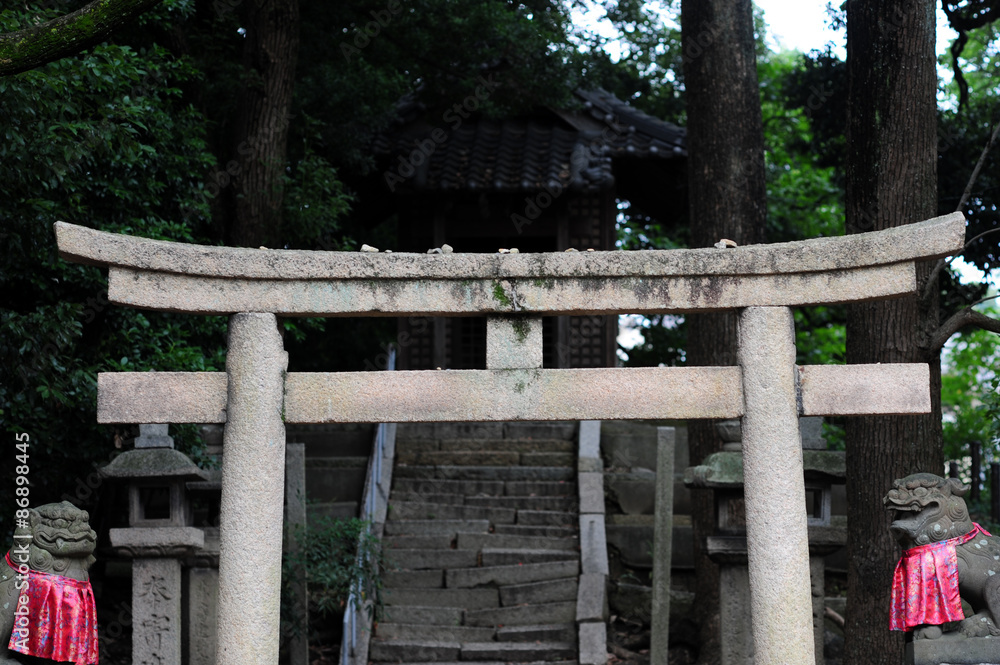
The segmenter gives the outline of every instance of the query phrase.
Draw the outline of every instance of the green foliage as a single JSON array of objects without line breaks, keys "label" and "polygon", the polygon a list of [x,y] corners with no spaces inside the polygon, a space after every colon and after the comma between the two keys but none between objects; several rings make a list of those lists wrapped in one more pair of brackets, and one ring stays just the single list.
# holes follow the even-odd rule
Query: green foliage
[{"label": "green foliage", "polygon": [[[58,258],[52,224],[60,219],[109,231],[190,242],[200,239],[206,228],[180,222],[184,208],[200,211],[199,219],[207,220],[210,214],[202,196],[203,174],[215,165],[207,149],[204,117],[183,100],[182,88],[200,78],[188,59],[176,58],[158,45],[138,50],[128,46],[105,44],[90,51],[17,76],[0,79],[0,116],[4,117],[4,139],[0,144],[0,177],[6,194],[0,201],[0,239],[5,250],[0,259],[0,292],[4,293],[0,321],[0,413],[6,433],[27,432],[31,438],[31,505],[67,498],[84,500],[92,494],[74,495],[75,482],[110,460],[115,438],[129,433],[96,425],[96,374],[100,371],[193,370],[222,369],[226,321],[220,317],[194,317],[132,310],[108,304],[106,277],[97,268],[67,263]],[[0,30],[11,30],[28,16],[51,18],[59,11],[32,7],[24,11],[0,11]],[[12,465],[6,465],[0,505],[12,505]],[[180,449],[194,453],[193,427],[175,431]],[[9,530],[11,514],[0,510],[0,534]]]},{"label": "green foliage", "polygon": [[[967,456],[969,441],[982,442],[984,464],[993,461],[1000,461],[1000,452],[997,448],[1000,439],[997,435],[997,399],[996,386],[998,377],[996,369],[1000,364],[1000,337],[993,333],[978,329],[969,329],[953,338],[946,346],[942,355],[942,393],[944,449],[946,459],[957,459]],[[995,317],[1000,313],[995,307],[983,312]]]},{"label": "green foliage", "polygon": [[294,595],[292,584],[304,570],[308,587],[310,612],[319,612],[321,621],[327,621],[344,610],[352,588],[356,590],[355,609],[368,611],[379,617],[382,609],[382,574],[386,564],[379,539],[370,533],[370,523],[359,519],[341,520],[324,517],[310,522],[308,528],[301,528],[293,534],[298,546],[297,551],[285,553],[283,561],[283,605]]}]

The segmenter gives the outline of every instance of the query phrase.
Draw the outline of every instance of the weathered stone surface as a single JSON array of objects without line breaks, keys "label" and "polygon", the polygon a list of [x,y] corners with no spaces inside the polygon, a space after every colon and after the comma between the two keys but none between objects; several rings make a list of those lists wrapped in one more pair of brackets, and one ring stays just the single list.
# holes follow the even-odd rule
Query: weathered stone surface
[{"label": "weathered stone surface", "polygon": [[397,469],[396,475],[402,478],[437,479],[450,479],[465,478],[475,480],[532,481],[536,480],[551,481],[569,480],[575,478],[575,474],[572,469],[561,467],[469,467],[447,466],[402,466]]},{"label": "weathered stone surface", "polygon": [[523,642],[546,641],[572,642],[577,639],[576,628],[575,624],[542,624],[536,625],[501,627],[496,630],[496,637],[499,642]]},{"label": "weathered stone surface", "polygon": [[[444,588],[444,571],[440,569],[430,569],[428,570],[391,570],[384,572],[382,576],[386,588]],[[391,559],[393,554],[387,553],[387,558]]]},{"label": "weathered stone surface", "polygon": [[578,446],[578,456],[581,458],[600,458],[601,431],[601,421],[597,420],[585,420],[580,423]]},{"label": "weathered stone surface", "polygon": [[228,390],[227,408],[229,419],[225,427],[220,512],[219,616],[218,665],[278,662],[284,476],[285,434],[282,416],[284,375],[287,368],[287,355],[283,349],[275,318],[272,314],[238,314],[230,317],[227,362]]},{"label": "weathered stone surface", "polygon": [[469,610],[465,611],[465,624],[476,626],[497,626],[532,625],[542,623],[566,623],[575,621],[576,601],[534,604],[492,609]]},{"label": "weathered stone surface", "polygon": [[509,496],[572,496],[575,490],[574,484],[563,479],[562,481],[506,481],[505,486],[504,493]]},{"label": "weathered stone surface", "polygon": [[415,640],[449,642],[476,642],[490,640],[494,632],[493,628],[485,627],[433,625],[380,622],[377,629],[377,638],[387,640]]},{"label": "weathered stone surface", "polygon": [[385,610],[385,620],[400,623],[443,625],[461,625],[463,618],[464,610],[460,607],[440,606],[406,605],[386,605]]},{"label": "weathered stone surface", "polygon": [[399,549],[386,552],[389,565],[400,569],[411,570],[453,568],[460,568],[476,566],[478,559],[478,552],[474,550],[439,550],[417,549],[409,550]]},{"label": "weathered stone surface", "polygon": [[193,527],[132,527],[130,528],[114,528],[109,530],[109,539],[113,547],[131,550],[148,549],[152,551],[159,549],[165,551],[180,547],[193,548],[203,547],[205,543],[204,532],[200,529]]},{"label": "weathered stone surface", "polygon": [[[466,503],[466,497],[460,494],[426,494],[410,492],[403,492],[393,491],[391,498],[393,503],[399,502],[408,503],[418,503],[423,502],[435,504],[445,504],[458,506]],[[482,497],[488,499],[498,497]]]},{"label": "weathered stone surface", "polygon": [[925,413],[930,412],[929,365],[913,364],[836,365],[823,365],[803,366],[799,368],[802,397],[802,414],[809,416],[881,414],[904,414]]},{"label": "weathered stone surface", "polygon": [[169,426],[166,424],[139,424],[140,436],[136,437],[134,441],[134,445],[136,449],[149,448],[173,448],[174,443],[173,438],[169,436]]},{"label": "weathered stone surface", "polygon": [[574,467],[576,460],[576,455],[570,452],[554,452],[544,451],[542,452],[522,452],[520,455],[520,464],[528,466],[555,466]]},{"label": "weathered stone surface", "polygon": [[590,573],[581,575],[579,579],[576,619],[578,623],[596,621],[604,622],[608,615],[607,575]]},{"label": "weathered stone surface", "polygon": [[578,561],[578,554],[567,550],[549,549],[521,549],[499,548],[486,548],[481,550],[481,566],[502,566],[528,564],[570,560]]},{"label": "weathered stone surface", "polygon": [[653,556],[653,587],[651,633],[651,662],[667,662],[669,644],[671,570],[672,558],[674,468],[676,437],[676,430],[672,427],[661,427],[657,429],[658,445],[656,476],[658,481],[655,488],[655,526]]},{"label": "weathered stone surface", "polygon": [[153,420],[168,423],[174,422],[197,423],[224,423],[226,419],[227,378],[225,372],[132,372],[110,373],[98,373],[98,423],[141,423]]},{"label": "weathered stone surface", "polygon": [[379,661],[399,662],[403,660],[419,662],[458,660],[461,652],[461,645],[457,642],[440,642],[421,640],[396,640],[388,641],[377,639],[371,642],[369,655],[372,660]]},{"label": "weathered stone surface", "polygon": [[579,665],[604,665],[607,661],[607,637],[606,624],[595,622],[579,624]]},{"label": "weathered stone surface", "polygon": [[216,620],[218,608],[218,570],[211,568],[194,567],[187,571],[188,588],[187,601],[190,632],[187,644],[188,662],[192,665],[215,665],[217,649],[217,627]]},{"label": "weathered stone surface", "polygon": [[466,254],[432,255],[403,253],[383,254],[289,250],[262,250],[185,244],[113,234],[63,222],[53,224],[61,258],[85,264],[127,266],[150,271],[220,277],[240,277],[281,280],[294,279],[469,279],[570,277],[597,274],[614,276],[695,275],[745,275],[823,271],[949,255],[964,246],[965,218],[958,212],[925,221],[876,232],[776,244],[752,245],[719,251],[713,248],[663,251],[518,254]]},{"label": "weathered stone surface", "polygon": [[[543,603],[565,601],[570,601],[576,599],[578,594],[578,582],[576,576],[558,579],[499,587],[501,606],[509,607],[529,603]],[[546,639],[540,637],[536,639]]]},{"label": "weathered stone surface", "polygon": [[135,559],[132,566],[132,616],[133,628],[132,651],[136,662],[153,662],[165,665],[181,665],[181,566],[177,559]]},{"label": "weathered stone surface", "polygon": [[[386,605],[397,605],[431,607],[470,608],[494,608],[499,606],[499,597],[497,589],[491,588],[474,589],[470,588],[448,588],[444,589],[384,589],[384,598]],[[390,616],[394,622],[417,623],[397,613]]]},{"label": "weathered stone surface", "polygon": [[490,584],[503,586],[575,576],[579,573],[580,565],[576,560],[517,565],[510,565],[474,568],[459,568],[446,570],[446,587],[456,590]]},{"label": "weathered stone surface", "polygon": [[286,421],[300,423],[351,422],[400,422],[466,419],[488,421],[521,420],[559,420],[588,417],[644,419],[669,416],[680,418],[733,418],[742,414],[739,371],[736,367],[658,367],[649,368],[411,371],[322,373],[289,373],[286,383]]},{"label": "weathered stone surface", "polygon": [[514,524],[515,525],[496,525],[494,530],[495,534],[554,538],[565,538],[577,536],[575,527],[558,526],[538,525],[539,526]]},{"label": "weathered stone surface", "polygon": [[503,481],[477,480],[450,480],[430,478],[422,479],[397,477],[394,483],[394,490],[402,492],[409,492],[422,494],[447,493],[462,495],[479,495],[500,496],[504,494],[505,486]]},{"label": "weathered stone surface", "polygon": [[476,465],[495,466],[516,465],[520,463],[520,453],[516,451],[489,450],[485,451],[442,451],[401,451],[398,457],[399,464],[416,465]]},{"label": "weathered stone surface", "polygon": [[490,527],[489,520],[445,520],[418,520],[390,521],[385,524],[385,534],[390,536],[401,535],[427,536],[432,535],[448,535],[453,536],[459,532],[486,533]]},{"label": "weathered stone surface", "polygon": [[[454,536],[450,534],[442,534],[440,535],[418,536],[389,536],[382,539],[383,546],[387,552],[393,549],[449,549]],[[474,549],[471,547],[464,547],[460,545],[459,549]]]},{"label": "weathered stone surface", "polygon": [[505,496],[503,497],[469,497],[465,498],[466,505],[481,506],[494,506],[529,510],[562,511],[576,510],[576,498],[565,496]]},{"label": "weathered stone surface", "polygon": [[941,639],[935,640],[925,639],[907,643],[905,648],[904,661],[905,665],[938,665],[944,663],[951,665],[984,665],[990,663],[1000,663],[1000,641],[996,638],[983,638],[962,639],[960,648],[956,648],[955,641]]},{"label": "weathered stone surface", "polygon": [[603,515],[580,515],[581,565],[583,573],[595,573],[607,575],[609,573],[606,541],[605,536],[605,523]]},{"label": "weathered stone surface", "polygon": [[745,405],[742,427],[749,577],[751,588],[751,619],[757,665],[778,665],[791,662],[809,665],[815,662],[812,625],[808,538],[806,513],[802,509],[805,492],[801,440],[799,433],[795,368],[794,326],[791,311],[786,308],[747,308],[739,315],[739,362],[743,372],[743,389]]},{"label": "weathered stone surface", "polygon": [[517,662],[548,661],[571,658],[576,656],[575,645],[569,642],[483,642],[479,643],[462,643],[462,659],[468,661],[480,661],[494,659]]},{"label": "weathered stone surface", "polygon": [[575,537],[549,537],[506,535],[498,533],[485,533],[481,534],[467,533],[459,533],[457,543],[458,549],[481,549],[485,548],[502,549],[513,549],[558,550],[577,551],[579,547],[579,540]]},{"label": "weathered stone surface", "polygon": [[390,513],[393,520],[426,520],[433,519],[456,520],[488,520],[495,524],[507,524],[514,523],[517,512],[514,508],[492,508],[476,506],[423,503],[405,503],[393,502],[390,507]]},{"label": "weathered stone surface", "polygon": [[573,524],[577,518],[577,514],[563,511],[523,510],[517,510],[517,523],[524,525],[564,525]]},{"label": "weathered stone surface", "polygon": [[578,476],[579,510],[580,514],[603,514],[605,511],[604,490],[603,486],[604,482],[603,473],[587,472],[580,472]]},{"label": "weathered stone surface", "polygon": [[542,317],[516,316],[509,317],[488,317],[487,322],[487,346],[486,351],[488,369],[542,368]]},{"label": "weathered stone surface", "polygon": [[[466,439],[444,440],[440,442],[439,447],[441,451],[453,450],[458,451],[497,450],[504,451],[531,452],[565,452],[572,453],[576,450],[573,442],[567,440],[549,439],[493,439],[471,440]],[[531,424],[531,428],[541,428],[541,425]],[[522,423],[505,423],[505,425],[513,425]]]},{"label": "weathered stone surface", "polygon": [[190,480],[207,480],[209,476],[180,451],[170,448],[145,448],[126,451],[114,458],[111,463],[100,469],[101,474],[107,477],[127,479],[146,478],[174,478]]},{"label": "weathered stone surface", "polygon": [[639,468],[633,471],[605,474],[604,479],[610,499],[614,500],[625,514],[653,514],[655,507],[655,497],[657,484],[657,474],[649,469]]}]

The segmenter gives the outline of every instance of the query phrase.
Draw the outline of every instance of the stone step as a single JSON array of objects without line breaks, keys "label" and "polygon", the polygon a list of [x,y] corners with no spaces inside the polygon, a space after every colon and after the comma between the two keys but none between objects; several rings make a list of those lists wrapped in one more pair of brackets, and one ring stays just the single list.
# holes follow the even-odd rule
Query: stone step
[{"label": "stone step", "polygon": [[568,496],[575,497],[577,493],[576,480],[575,475],[572,480],[554,481],[522,481],[512,480],[504,483],[504,494],[510,496]]},{"label": "stone step", "polygon": [[410,605],[397,604],[399,605],[387,605],[384,609],[384,615],[383,620],[392,622],[451,626],[462,624],[464,611],[461,607]]},{"label": "stone step", "polygon": [[420,549],[399,549],[384,552],[388,569],[416,570],[429,569],[462,569],[477,566],[479,562],[479,552],[475,550],[464,550],[450,549],[442,550]]},{"label": "stone step", "polygon": [[533,625],[541,623],[569,623],[575,621],[576,613],[576,601],[571,601],[486,609],[470,609],[465,612],[465,625],[476,626],[498,626]]},{"label": "stone step", "polygon": [[422,536],[420,535],[448,535],[453,538],[458,532],[469,533],[488,533],[490,526],[489,520],[455,520],[436,519],[432,520],[395,520],[386,522],[384,534],[388,536],[407,535]]},{"label": "stone step", "polygon": [[397,477],[394,473],[393,491],[420,493],[424,494],[443,493],[457,494],[465,496],[485,495],[492,496],[499,496],[504,494],[505,489],[503,480],[451,480],[431,478],[411,478]]},{"label": "stone step", "polygon": [[327,517],[333,519],[350,519],[358,516],[359,512],[359,503],[356,501],[340,501],[336,502],[319,502],[307,504],[307,515],[309,520],[314,520],[320,518]]},{"label": "stone step", "polygon": [[430,520],[434,519],[451,520],[488,520],[494,524],[514,524],[518,511],[512,508],[490,508],[486,507],[428,503],[415,503],[399,502],[389,504],[389,521],[400,520]]},{"label": "stone step", "polygon": [[563,497],[543,496],[504,496],[502,497],[466,497],[464,501],[465,505],[504,507],[522,510],[561,511],[576,511],[578,500],[574,497],[567,496]]},{"label": "stone step", "polygon": [[[564,601],[577,601],[578,595],[579,579],[575,576],[566,578],[499,587],[501,606],[508,607],[530,603],[544,603]],[[534,639],[550,639],[539,637]],[[559,641],[555,637],[551,640]]]},{"label": "stone step", "polygon": [[385,640],[418,640],[452,642],[482,642],[494,640],[496,631],[493,627],[451,626],[381,622],[377,625],[376,639]]},{"label": "stone step", "polygon": [[495,659],[510,662],[556,661],[575,657],[577,653],[575,644],[571,642],[482,642],[478,643],[461,643],[461,657],[463,661],[488,660]]},{"label": "stone step", "polygon": [[359,501],[363,491],[369,457],[334,457],[332,458],[310,458],[306,467],[306,485],[310,498],[315,501],[327,503]]},{"label": "stone step", "polygon": [[391,640],[373,639],[370,644],[369,659],[375,662],[397,662],[404,659],[415,662],[431,662],[447,660],[459,660],[462,648],[458,642],[419,640]]},{"label": "stone step", "polygon": [[572,453],[576,452],[576,443],[568,440],[550,439],[446,439],[440,440],[438,450],[447,451],[472,451],[491,450],[525,452],[551,452]]},{"label": "stone step", "polygon": [[547,642],[562,642],[575,643],[577,639],[577,626],[572,623],[562,623],[558,624],[549,624],[501,627],[496,629],[496,639],[501,642],[532,642],[536,641]]},{"label": "stone step", "polygon": [[523,525],[534,526],[546,525],[547,526],[563,526],[579,524],[579,515],[576,513],[561,511],[537,510],[517,510],[517,524]]},{"label": "stone step", "polygon": [[[530,536],[510,535],[494,533],[463,533],[459,532],[457,538],[457,546],[461,549],[477,549],[481,550],[485,548],[498,549],[564,550],[579,551],[579,540],[577,536],[556,538],[540,536]],[[388,542],[390,548],[395,540],[388,539],[382,542]]]},{"label": "stone step", "polygon": [[[448,534],[417,536],[388,536],[383,538],[382,542],[386,550],[399,549],[450,549],[455,538],[449,532]],[[479,548],[459,546],[460,549],[481,549],[481,545]],[[480,534],[465,534],[470,537]]]},{"label": "stone step", "polygon": [[402,479],[408,478],[419,479],[517,481],[575,481],[576,471],[571,467],[533,466],[434,466],[398,465],[394,471],[394,476],[398,475]]},{"label": "stone step", "polygon": [[525,536],[562,538],[565,537],[577,537],[578,526],[570,526],[534,525],[517,524],[512,525],[496,525],[494,529],[494,534]]},{"label": "stone step", "polygon": [[472,466],[498,466],[517,465],[521,464],[521,453],[514,451],[491,450],[471,451],[452,450],[448,451],[404,451],[397,451],[396,460],[398,465],[449,465]]},{"label": "stone step", "polygon": [[491,584],[503,586],[575,576],[579,574],[579,562],[575,560],[517,565],[510,565],[473,568],[458,568],[446,570],[445,580],[447,589],[461,589]]},{"label": "stone step", "polygon": [[[405,492],[393,491],[390,496],[390,503],[398,502],[419,503],[430,503],[456,505],[462,505],[466,503],[466,496],[462,494],[446,493],[435,493]],[[497,500],[504,497],[496,497],[487,496],[478,498]],[[477,505],[489,505],[487,504],[474,504]]]},{"label": "stone step", "polygon": [[[383,589],[383,601],[387,606],[394,605],[446,608],[469,608],[474,609],[499,607],[499,591],[494,588],[473,589],[469,588],[447,588],[445,589]],[[389,620],[405,623],[424,623],[394,613]]]},{"label": "stone step", "polygon": [[486,548],[480,551],[481,556],[480,560],[482,567],[530,564],[570,560],[579,561],[579,553],[575,551],[543,549],[528,549]]},{"label": "stone step", "polygon": [[525,466],[566,467],[575,468],[576,463],[577,454],[572,452],[525,452],[521,453],[520,464]]},{"label": "stone step", "polygon": [[444,569],[431,569],[428,570],[385,571],[382,576],[384,588],[444,588]]}]

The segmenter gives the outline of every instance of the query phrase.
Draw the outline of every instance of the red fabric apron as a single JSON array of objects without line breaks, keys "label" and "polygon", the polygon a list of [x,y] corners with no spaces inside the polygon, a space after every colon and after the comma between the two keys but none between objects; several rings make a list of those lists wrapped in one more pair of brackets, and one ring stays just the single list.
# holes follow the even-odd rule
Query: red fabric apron
[{"label": "red fabric apron", "polygon": [[905,550],[895,568],[891,598],[890,630],[908,631],[920,625],[937,625],[965,618],[962,610],[959,586],[956,546],[967,542],[978,536],[991,535],[974,522],[973,529],[962,536]]},{"label": "red fabric apron", "polygon": [[[12,651],[62,662],[71,662],[79,664],[97,664],[98,659],[97,613],[91,583],[29,569],[27,574],[28,587],[20,591],[20,596],[27,596],[27,626],[19,626],[17,614],[8,647]],[[11,560],[9,551],[6,557],[7,564],[16,571],[19,566]],[[22,604],[19,596],[18,607]]]}]

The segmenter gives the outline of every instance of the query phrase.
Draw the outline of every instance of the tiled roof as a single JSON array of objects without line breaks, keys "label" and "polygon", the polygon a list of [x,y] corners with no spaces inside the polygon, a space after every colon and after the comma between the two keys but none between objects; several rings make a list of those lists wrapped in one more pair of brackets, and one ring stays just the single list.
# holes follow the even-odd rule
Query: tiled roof
[{"label": "tiled roof", "polygon": [[684,129],[642,113],[604,90],[576,92],[584,108],[574,111],[547,110],[528,117],[492,120],[473,117],[459,122],[457,116],[451,116],[452,124],[443,122],[438,126],[412,122],[380,136],[373,147],[381,158],[389,157],[386,175],[396,186],[424,190],[536,191],[543,188],[568,187],[579,190],[601,190],[614,184],[612,161],[619,158],[669,159],[686,156]]}]

